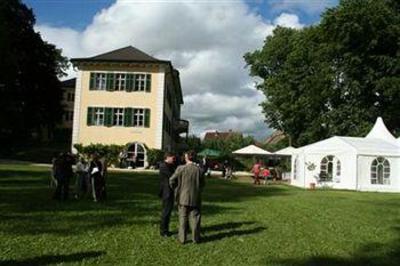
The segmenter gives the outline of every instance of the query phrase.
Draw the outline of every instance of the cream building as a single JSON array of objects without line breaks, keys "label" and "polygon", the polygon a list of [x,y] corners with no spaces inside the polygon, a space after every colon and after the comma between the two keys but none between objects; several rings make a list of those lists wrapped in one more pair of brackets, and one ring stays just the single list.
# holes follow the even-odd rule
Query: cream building
[{"label": "cream building", "polygon": [[74,116],[73,122],[72,145],[79,143],[85,145],[93,143],[127,145],[129,158],[134,158],[138,167],[147,166],[146,153],[148,148],[169,151],[176,151],[179,147],[180,133],[188,133],[188,121],[180,119],[180,109],[183,102],[179,73],[172,65],[170,61],[159,60],[131,46],[130,46],[88,58],[77,58],[70,60],[78,71],[75,90]]}]

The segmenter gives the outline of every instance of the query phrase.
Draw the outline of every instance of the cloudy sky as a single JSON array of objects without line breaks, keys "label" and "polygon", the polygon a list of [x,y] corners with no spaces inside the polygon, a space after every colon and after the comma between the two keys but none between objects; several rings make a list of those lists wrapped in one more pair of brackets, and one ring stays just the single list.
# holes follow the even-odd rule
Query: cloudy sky
[{"label": "cloudy sky", "polygon": [[[296,0],[242,1],[238,0],[224,1],[220,0],[210,1],[155,1],[121,0],[117,1],[103,0],[62,1],[54,0],[25,0],[24,3],[33,8],[37,21],[35,28],[40,32],[43,38],[63,49],[64,55],[70,58],[91,56],[129,45],[134,46],[159,59],[171,60],[173,64],[180,72],[184,96],[183,117],[191,122],[191,133],[199,135],[209,130],[236,130],[263,139],[272,132],[264,122],[259,104],[265,97],[254,88],[255,80],[249,76],[243,58],[244,53],[261,47],[266,36],[270,34],[277,25],[299,28],[312,24],[318,23],[321,12],[326,8],[337,4],[337,0]],[[75,74],[71,68],[68,76],[72,78]]]}]

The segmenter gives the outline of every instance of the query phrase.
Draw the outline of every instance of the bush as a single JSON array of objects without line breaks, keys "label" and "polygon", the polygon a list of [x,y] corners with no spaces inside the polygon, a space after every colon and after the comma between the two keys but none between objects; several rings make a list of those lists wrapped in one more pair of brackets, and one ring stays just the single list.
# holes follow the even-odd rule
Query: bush
[{"label": "bush", "polygon": [[162,161],[163,161],[164,156],[164,152],[162,150],[156,149],[148,149],[147,152],[147,159],[150,167],[151,166],[158,166],[158,163]]},{"label": "bush", "polygon": [[89,159],[90,155],[96,153],[105,158],[107,162],[108,166],[112,164],[117,165],[119,162],[119,156],[120,152],[124,150],[127,147],[124,145],[116,145],[92,144],[85,146],[81,144],[76,144],[75,143],[74,148],[79,152],[77,153],[83,156],[87,159]]}]

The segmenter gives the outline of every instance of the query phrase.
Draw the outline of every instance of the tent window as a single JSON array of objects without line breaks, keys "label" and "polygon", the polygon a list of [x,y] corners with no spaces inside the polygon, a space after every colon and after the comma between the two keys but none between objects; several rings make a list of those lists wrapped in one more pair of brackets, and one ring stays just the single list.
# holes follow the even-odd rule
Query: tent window
[{"label": "tent window", "polygon": [[341,165],[340,160],[337,160],[336,169],[336,175],[339,176],[341,175]]},{"label": "tent window", "polygon": [[332,155],[328,155],[321,160],[320,169],[320,178],[324,181],[332,181],[333,178],[341,175],[341,165],[340,160],[336,157]]},{"label": "tent window", "polygon": [[390,164],[388,160],[386,158],[382,157],[378,157],[372,161],[371,168],[371,184],[378,184],[389,185],[390,183]]},{"label": "tent window", "polygon": [[297,156],[294,161],[293,172],[293,178],[294,180],[297,179],[297,174],[298,168],[297,163],[298,165],[298,161]]}]

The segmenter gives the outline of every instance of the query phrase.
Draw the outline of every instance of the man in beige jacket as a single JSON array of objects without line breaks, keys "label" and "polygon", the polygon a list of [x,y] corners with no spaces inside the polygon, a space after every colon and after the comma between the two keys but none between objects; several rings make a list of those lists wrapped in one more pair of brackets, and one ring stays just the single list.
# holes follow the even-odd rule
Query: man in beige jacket
[{"label": "man in beige jacket", "polygon": [[193,151],[185,152],[185,158],[186,164],[182,166],[179,166],[169,180],[170,186],[175,189],[176,200],[178,205],[179,221],[179,234],[178,239],[183,245],[186,241],[186,233],[187,235],[189,216],[191,225],[193,242],[197,244],[200,240],[201,207],[201,193],[205,183],[203,174],[201,168],[194,163],[195,155]]}]

